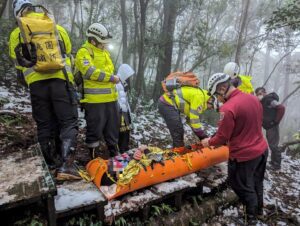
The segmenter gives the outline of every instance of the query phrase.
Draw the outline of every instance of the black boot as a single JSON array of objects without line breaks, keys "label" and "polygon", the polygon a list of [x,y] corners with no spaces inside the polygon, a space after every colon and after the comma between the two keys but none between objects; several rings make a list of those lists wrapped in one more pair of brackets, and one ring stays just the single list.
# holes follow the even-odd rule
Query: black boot
[{"label": "black boot", "polygon": [[109,157],[114,157],[121,154],[120,153],[119,147],[116,143],[116,145],[108,145]]},{"label": "black boot", "polygon": [[56,152],[55,145],[53,142],[47,142],[43,143],[40,143],[41,150],[45,159],[46,162],[50,170],[52,170],[58,168],[61,164],[59,160],[59,158]]},{"label": "black boot", "polygon": [[89,152],[91,160],[99,157],[105,160],[108,160],[110,156],[109,155],[108,150],[100,150],[100,149],[99,145],[98,147],[92,147],[94,148],[89,147],[88,150],[89,148]]},{"label": "black boot", "polygon": [[62,143],[62,151],[63,165],[58,169],[57,176],[56,180],[77,180],[81,179],[81,178],[73,164],[75,155],[75,147],[76,145],[74,141],[70,139],[66,140],[65,139]]}]

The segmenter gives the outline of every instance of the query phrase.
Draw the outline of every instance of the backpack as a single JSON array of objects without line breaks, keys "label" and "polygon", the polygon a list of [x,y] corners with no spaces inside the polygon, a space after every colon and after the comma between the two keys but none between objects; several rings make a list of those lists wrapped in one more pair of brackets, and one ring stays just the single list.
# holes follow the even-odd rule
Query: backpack
[{"label": "backpack", "polygon": [[35,49],[35,56],[31,56],[33,60],[34,58],[33,69],[38,72],[50,73],[59,70],[63,69],[65,65],[63,57],[64,50],[61,44],[60,36],[57,30],[55,21],[52,15],[48,11],[47,9],[39,5],[34,7],[43,9],[44,16],[29,17],[25,15],[23,16],[17,17],[18,26],[19,26],[24,43],[30,50],[34,45]]},{"label": "backpack", "polygon": [[200,82],[200,81],[196,75],[192,72],[173,72],[167,76],[165,80],[163,80],[161,84],[164,91],[164,92],[169,93],[175,89],[177,89],[183,86],[188,86],[192,87],[199,88]]}]

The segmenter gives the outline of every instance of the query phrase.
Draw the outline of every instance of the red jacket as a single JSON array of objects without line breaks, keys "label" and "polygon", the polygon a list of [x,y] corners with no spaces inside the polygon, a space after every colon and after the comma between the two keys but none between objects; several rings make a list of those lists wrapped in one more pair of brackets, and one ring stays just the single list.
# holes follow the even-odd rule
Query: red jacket
[{"label": "red jacket", "polygon": [[228,143],[230,152],[229,157],[231,159],[235,159],[240,162],[251,160],[261,155],[268,148],[267,143],[262,134],[262,123],[263,111],[262,106],[258,99],[253,95],[243,93],[237,89],[230,94],[228,99],[220,109],[220,119],[218,123],[218,130],[214,136],[210,139],[209,144],[212,146],[222,145],[223,144]]}]

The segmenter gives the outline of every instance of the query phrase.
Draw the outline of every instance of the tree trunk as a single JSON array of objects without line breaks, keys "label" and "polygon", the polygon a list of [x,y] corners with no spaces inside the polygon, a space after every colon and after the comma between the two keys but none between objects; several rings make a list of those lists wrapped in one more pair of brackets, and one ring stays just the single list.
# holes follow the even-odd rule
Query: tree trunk
[{"label": "tree trunk", "polygon": [[0,3],[0,18],[2,18],[2,16],[6,7],[8,0],[2,0]]},{"label": "tree trunk", "polygon": [[138,25],[139,24],[138,21],[138,5],[137,1],[134,1],[134,15],[135,21],[134,38],[133,55],[133,67],[136,72],[137,70],[137,48],[139,36],[138,33],[139,28]]},{"label": "tree trunk", "polygon": [[239,64],[240,54],[241,54],[242,42],[245,29],[248,16],[248,11],[250,3],[250,0],[244,0],[244,8],[241,17],[241,24],[238,37],[237,45],[236,50],[235,61],[238,65]]},{"label": "tree trunk", "polygon": [[[291,64],[290,66],[291,58],[291,54],[290,52],[287,56],[285,64],[285,72],[284,87],[284,91],[283,96],[286,97],[287,97],[289,93],[290,74]],[[287,102],[287,98],[283,104],[286,106],[288,104]]]},{"label": "tree trunk", "polygon": [[165,76],[169,74],[171,70],[172,57],[173,45],[173,36],[175,28],[175,24],[178,12],[179,0],[164,0],[163,4],[164,6],[164,17],[163,24],[160,36],[160,48],[159,48],[161,52],[158,58],[157,74],[152,97],[155,102],[158,99],[162,92],[161,86],[161,82],[165,77]]},{"label": "tree trunk", "polygon": [[270,63],[270,56],[271,46],[268,42],[267,44],[267,48],[265,57],[265,61],[264,74],[264,81],[266,81],[267,77],[268,76],[270,72],[269,73]]},{"label": "tree trunk", "polygon": [[120,0],[121,8],[121,13],[122,31],[122,59],[123,63],[128,63],[128,55],[127,38],[127,25],[126,8],[126,0]]},{"label": "tree trunk", "polygon": [[76,17],[75,17],[77,13],[78,4],[78,0],[74,0],[73,3],[74,1],[74,8],[73,15],[70,17],[72,17],[71,24],[71,29],[70,34],[72,38],[74,31],[74,26]]},{"label": "tree trunk", "polygon": [[[138,97],[141,95],[143,86],[144,78],[144,64],[145,58],[144,49],[145,37],[146,17],[146,13],[147,7],[149,0],[140,0],[140,19],[140,39],[138,45],[138,57],[139,59],[135,85],[136,95]],[[133,107],[133,109],[135,109],[137,102],[137,98],[134,102]]]}]

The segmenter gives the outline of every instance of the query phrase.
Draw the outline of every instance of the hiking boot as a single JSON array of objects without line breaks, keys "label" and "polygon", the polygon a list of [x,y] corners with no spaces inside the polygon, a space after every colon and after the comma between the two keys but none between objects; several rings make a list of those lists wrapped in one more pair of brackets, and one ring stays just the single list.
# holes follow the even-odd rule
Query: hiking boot
[{"label": "hiking boot", "polygon": [[81,178],[77,170],[73,164],[74,160],[75,152],[75,142],[70,139],[69,139],[62,142],[62,150],[63,164],[58,170],[56,179],[59,180],[80,180]]},{"label": "hiking boot", "polygon": [[40,147],[45,160],[50,170],[53,170],[61,166],[61,161],[59,157],[56,152],[55,145],[53,142],[48,142],[44,143],[40,143]]},{"label": "hiking boot", "polygon": [[120,151],[118,146],[117,144],[115,145],[107,145],[109,153],[109,157],[114,157],[120,155]]}]

